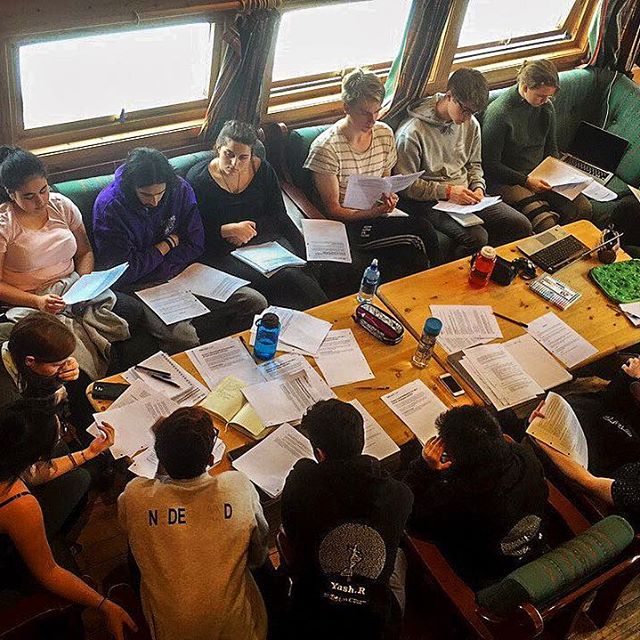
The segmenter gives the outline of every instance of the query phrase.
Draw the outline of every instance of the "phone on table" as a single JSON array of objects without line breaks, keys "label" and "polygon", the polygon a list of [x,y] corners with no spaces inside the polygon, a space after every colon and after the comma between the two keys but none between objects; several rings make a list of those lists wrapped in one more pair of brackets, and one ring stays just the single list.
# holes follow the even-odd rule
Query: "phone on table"
[{"label": "phone on table", "polygon": [[92,394],[93,398],[103,400],[116,400],[129,386],[128,384],[120,383],[113,383],[98,381],[93,384]]},{"label": "phone on table", "polygon": [[454,397],[458,397],[465,394],[464,390],[458,383],[452,375],[448,373],[446,373],[439,376],[440,381],[441,381],[451,394]]}]

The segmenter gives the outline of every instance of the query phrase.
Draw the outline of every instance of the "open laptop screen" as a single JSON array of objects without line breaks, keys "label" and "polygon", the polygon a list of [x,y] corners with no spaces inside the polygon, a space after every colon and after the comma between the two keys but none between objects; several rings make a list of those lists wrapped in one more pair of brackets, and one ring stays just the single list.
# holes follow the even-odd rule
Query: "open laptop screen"
[{"label": "open laptop screen", "polygon": [[627,140],[586,122],[582,121],[579,126],[569,151],[570,154],[599,168],[608,171],[615,172],[629,144]]}]

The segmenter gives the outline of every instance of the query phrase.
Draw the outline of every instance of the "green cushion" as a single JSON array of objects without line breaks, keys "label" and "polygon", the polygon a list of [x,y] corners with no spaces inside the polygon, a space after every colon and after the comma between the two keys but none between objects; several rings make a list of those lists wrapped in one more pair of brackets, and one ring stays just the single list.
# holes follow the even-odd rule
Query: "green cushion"
[{"label": "green cushion", "polygon": [[311,198],[313,191],[313,187],[312,178],[309,171],[302,167],[308,155],[310,147],[315,138],[327,129],[329,125],[322,125],[320,126],[306,127],[292,130],[288,135],[286,147],[287,160],[291,175],[294,184],[300,188]]},{"label": "green cushion", "polygon": [[511,573],[498,583],[482,590],[477,595],[477,602],[481,606],[502,616],[522,604],[529,603],[536,605],[551,601],[565,594],[608,565],[631,543],[634,537],[633,527],[623,518],[615,515],[608,517],[597,523],[584,532],[550,552]]},{"label": "green cushion", "polygon": [[175,170],[177,174],[184,178],[185,178],[187,173],[192,166],[201,160],[213,158],[213,152],[209,150],[210,151],[204,151],[178,156],[170,159],[170,163]]}]

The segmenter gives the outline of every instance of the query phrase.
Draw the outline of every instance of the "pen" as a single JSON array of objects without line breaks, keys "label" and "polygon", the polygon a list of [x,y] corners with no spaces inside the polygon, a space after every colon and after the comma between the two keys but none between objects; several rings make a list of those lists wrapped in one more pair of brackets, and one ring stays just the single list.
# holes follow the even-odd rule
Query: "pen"
[{"label": "pen", "polygon": [[138,364],[133,367],[143,371],[150,374],[156,374],[156,377],[161,377],[169,380],[172,378],[171,373],[166,371],[160,370],[143,365]]},{"label": "pen", "polygon": [[180,389],[180,385],[171,379],[159,374],[154,372],[146,371],[147,375],[153,378],[170,385]]},{"label": "pen", "polygon": [[493,315],[517,325],[525,328],[525,330],[529,326],[525,323],[509,317],[500,313],[493,311]]},{"label": "pen", "polygon": [[392,387],[388,386],[359,386],[354,388],[362,390],[388,390]]}]

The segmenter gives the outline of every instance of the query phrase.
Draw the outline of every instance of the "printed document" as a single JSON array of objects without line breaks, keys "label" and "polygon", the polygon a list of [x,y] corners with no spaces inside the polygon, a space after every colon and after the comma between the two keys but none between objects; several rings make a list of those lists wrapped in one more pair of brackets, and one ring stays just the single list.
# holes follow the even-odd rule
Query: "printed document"
[{"label": "printed document", "polygon": [[553,188],[551,189],[570,200],[574,200],[593,180],[570,165],[552,156],[547,156],[528,176],[545,180]]},{"label": "printed document", "polygon": [[114,284],[128,268],[128,263],[123,263],[108,270],[93,272],[89,274],[82,275],[69,289],[62,297],[64,301],[67,305],[72,305],[81,302],[92,300],[101,294]]},{"label": "printed document", "polygon": [[383,193],[397,193],[407,188],[417,180],[425,171],[421,171],[416,173],[404,175],[396,175],[384,177],[367,176],[356,174],[350,175],[348,181],[344,199],[343,206],[348,208],[364,210],[372,208],[376,203]]},{"label": "printed document", "polygon": [[265,381],[283,379],[303,371],[306,373],[308,379],[313,386],[324,391],[330,397],[335,397],[335,395],[327,385],[323,379],[303,356],[295,354],[287,354],[263,363],[258,367],[262,376]]},{"label": "printed document", "polygon": [[313,449],[309,440],[289,424],[284,424],[233,462],[233,467],[244,474],[270,497],[275,498],[282,492],[286,478],[296,462],[304,458],[314,459]]},{"label": "printed document", "polygon": [[442,321],[443,326],[437,342],[450,354],[478,344],[484,344],[494,339],[504,337],[493,314],[491,306],[485,305],[430,305],[432,315]]},{"label": "printed document", "polygon": [[380,397],[398,417],[416,436],[422,445],[428,440],[438,434],[435,428],[435,420],[442,413],[447,410],[447,406],[420,380],[416,380]]},{"label": "printed document", "polygon": [[167,325],[173,324],[209,313],[209,309],[191,293],[177,291],[171,283],[167,283],[136,292],[137,296]]},{"label": "printed document", "polygon": [[553,392],[549,392],[539,412],[545,417],[537,417],[532,420],[527,430],[528,434],[570,457],[584,468],[588,468],[588,449],[586,437],[576,415],[571,407],[564,398]]},{"label": "printed document", "polygon": [[302,224],[306,250],[307,261],[328,261],[352,264],[350,248],[345,225],[341,221],[307,219],[303,219]]},{"label": "printed document", "polygon": [[206,265],[195,263],[190,265],[165,285],[160,286],[172,285],[175,289],[181,292],[188,292],[222,302],[226,302],[236,290],[244,286],[250,284],[250,282]]},{"label": "printed document", "polygon": [[501,196],[484,196],[480,202],[472,205],[463,205],[455,203],[449,200],[445,201],[439,201],[435,206],[434,204],[433,209],[448,213],[463,214],[470,214],[480,211],[496,204],[501,201]]},{"label": "printed document", "polygon": [[598,352],[597,348],[590,343],[562,320],[552,311],[528,323],[527,331],[544,347],[567,367],[572,368]]},{"label": "printed document", "polygon": [[329,386],[334,387],[375,378],[362,351],[359,346],[351,329],[344,329],[330,331],[321,346],[315,357],[317,364]]},{"label": "printed document", "polygon": [[593,180],[583,191],[584,195],[594,200],[602,202],[611,201],[615,200],[618,196],[618,194],[595,180]]},{"label": "printed document", "polygon": [[254,360],[238,337],[228,337],[195,348],[186,352],[188,356],[200,374],[206,382],[210,389],[214,389],[225,376],[233,375],[249,385],[262,382],[263,378]]},{"label": "printed document", "polygon": [[365,441],[363,450],[363,454],[372,456],[380,461],[396,453],[400,453],[400,448],[356,398],[350,402],[359,412],[362,416],[364,421],[364,428],[365,432],[364,437]]},{"label": "printed document", "polygon": [[306,265],[306,261],[300,258],[283,247],[278,243],[274,241],[257,245],[244,246],[232,251],[231,255],[244,262],[257,271],[266,277],[270,277],[279,270],[285,267],[298,267]]}]

